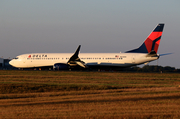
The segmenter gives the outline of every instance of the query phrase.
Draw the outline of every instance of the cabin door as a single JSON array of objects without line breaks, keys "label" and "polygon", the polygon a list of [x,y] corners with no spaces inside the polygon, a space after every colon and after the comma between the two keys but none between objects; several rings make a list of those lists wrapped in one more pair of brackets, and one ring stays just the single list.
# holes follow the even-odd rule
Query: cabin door
[{"label": "cabin door", "polygon": [[132,63],[135,63],[135,55],[133,55],[132,58]]}]

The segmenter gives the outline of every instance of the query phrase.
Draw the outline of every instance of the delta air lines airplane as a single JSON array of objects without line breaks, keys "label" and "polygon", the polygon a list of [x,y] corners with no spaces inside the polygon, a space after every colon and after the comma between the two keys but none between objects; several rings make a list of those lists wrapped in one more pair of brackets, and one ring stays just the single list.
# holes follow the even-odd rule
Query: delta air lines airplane
[{"label": "delta air lines airplane", "polygon": [[[106,68],[107,67],[113,67],[120,68],[129,67],[145,63],[149,63],[150,62],[158,59],[161,55],[157,54],[158,49],[160,42],[163,30],[164,24],[158,24],[156,27],[143,43],[140,47],[132,50],[127,51],[124,53],[79,53],[80,49],[80,44],[79,46],[75,52],[76,53],[35,53],[23,54],[18,56],[10,61],[10,65],[11,65],[18,68],[34,68],[51,67],[57,69],[69,69],[76,66],[84,68],[102,67]],[[166,55],[168,54],[164,54],[162,55]]]}]

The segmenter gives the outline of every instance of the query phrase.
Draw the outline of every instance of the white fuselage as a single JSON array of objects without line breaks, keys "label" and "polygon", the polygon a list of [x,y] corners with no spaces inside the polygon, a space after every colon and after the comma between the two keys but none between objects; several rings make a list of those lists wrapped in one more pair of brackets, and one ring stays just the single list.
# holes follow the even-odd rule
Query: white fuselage
[{"label": "white fuselage", "polygon": [[45,67],[62,68],[60,69],[67,68],[71,68],[71,66],[79,66],[84,68],[95,67],[129,67],[149,62],[155,60],[159,58],[159,56],[157,53],[161,38],[163,29],[164,28],[164,24],[158,24],[156,27],[150,34],[142,44],[141,46],[135,49],[130,50],[125,53],[80,53],[80,49],[81,45],[80,44],[74,53],[36,53],[26,54],[20,55],[10,61],[10,64],[15,67],[20,68],[30,68],[41,67]]},{"label": "white fuselage", "polygon": [[[124,67],[128,67],[144,63],[152,61],[158,59],[158,57],[147,57],[147,54],[145,53],[80,53],[79,56],[80,60],[84,62],[87,66],[111,66]],[[59,63],[67,64],[67,63],[69,59],[73,54],[74,53],[31,53],[29,54],[25,54],[17,56],[16,58],[11,60],[10,63],[13,66],[19,68],[28,68],[41,67],[52,66],[52,68],[54,64]]]}]

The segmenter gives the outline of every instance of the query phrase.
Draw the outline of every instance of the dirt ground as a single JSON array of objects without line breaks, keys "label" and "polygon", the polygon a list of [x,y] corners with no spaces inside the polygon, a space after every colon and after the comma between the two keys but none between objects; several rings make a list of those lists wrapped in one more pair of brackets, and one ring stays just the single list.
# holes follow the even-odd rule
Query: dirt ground
[{"label": "dirt ground", "polygon": [[132,73],[110,72],[69,72],[47,71],[0,71],[0,118],[70,118],[74,119],[81,118],[104,118],[108,119],[117,118],[139,118],[148,118],[161,118],[180,118],[180,74],[169,74],[147,73]]}]

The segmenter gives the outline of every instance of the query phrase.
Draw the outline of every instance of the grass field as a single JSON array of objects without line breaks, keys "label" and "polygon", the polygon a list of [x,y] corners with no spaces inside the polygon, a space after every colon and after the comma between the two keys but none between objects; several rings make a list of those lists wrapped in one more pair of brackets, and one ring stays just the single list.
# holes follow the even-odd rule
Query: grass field
[{"label": "grass field", "polygon": [[52,71],[12,71],[0,70],[0,118],[70,118],[74,119],[85,118],[105,118],[109,119],[116,118],[141,118],[145,119],[154,118],[180,118],[180,74],[156,73],[130,73],[108,72],[94,72]]}]

